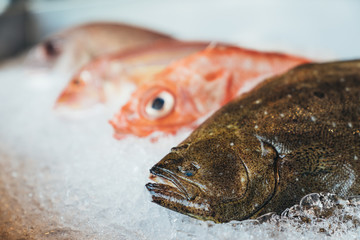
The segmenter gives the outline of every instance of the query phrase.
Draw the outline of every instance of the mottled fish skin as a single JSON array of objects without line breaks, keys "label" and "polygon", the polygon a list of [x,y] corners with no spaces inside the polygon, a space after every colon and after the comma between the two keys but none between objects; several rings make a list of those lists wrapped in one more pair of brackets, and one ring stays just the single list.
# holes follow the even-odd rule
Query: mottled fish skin
[{"label": "mottled fish skin", "polygon": [[222,222],[254,218],[269,212],[279,213],[297,203],[307,194],[315,192],[330,192],[342,197],[360,194],[360,105],[360,60],[354,61],[302,65],[281,76],[268,79],[253,90],[221,108],[150,170],[155,181],[165,178],[173,186],[148,182],[147,187],[151,193],[154,202],[175,211],[201,219]]}]

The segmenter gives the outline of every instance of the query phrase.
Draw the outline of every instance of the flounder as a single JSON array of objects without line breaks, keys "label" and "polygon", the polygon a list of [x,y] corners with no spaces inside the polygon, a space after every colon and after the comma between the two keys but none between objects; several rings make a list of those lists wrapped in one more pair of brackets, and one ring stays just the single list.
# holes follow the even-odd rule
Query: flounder
[{"label": "flounder", "polygon": [[269,212],[279,213],[299,202],[302,197],[312,192],[328,192],[343,197],[360,194],[360,73],[360,60],[318,64],[308,64],[295,68],[280,76],[268,79],[250,92],[225,105],[207,120],[159,162],[150,169],[151,177],[156,183],[149,183],[145,186],[151,192],[153,202],[170,209],[199,219],[217,222],[224,222],[254,218]]}]

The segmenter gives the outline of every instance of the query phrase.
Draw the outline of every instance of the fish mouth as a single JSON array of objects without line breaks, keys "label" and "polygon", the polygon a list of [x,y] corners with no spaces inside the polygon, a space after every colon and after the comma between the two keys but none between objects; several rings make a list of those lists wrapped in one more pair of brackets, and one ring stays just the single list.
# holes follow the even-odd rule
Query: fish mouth
[{"label": "fish mouth", "polygon": [[121,115],[116,115],[112,118],[114,119],[109,120],[110,125],[113,127],[114,133],[113,135],[115,139],[120,140],[121,140],[130,135],[134,135],[138,137],[145,137],[150,135],[153,131],[154,130],[149,130],[149,131],[145,129],[133,124],[133,122],[126,120],[126,116],[119,114]]},{"label": "fish mouth", "polygon": [[150,170],[150,179],[156,182],[156,183],[151,184],[156,187],[155,188],[159,189],[168,190],[172,189],[172,193],[174,190],[177,194],[183,196],[181,197],[188,200],[192,200],[192,197],[190,197],[186,190],[186,189],[179,179],[177,178],[175,174],[165,168],[157,167],[156,166],[152,168]]},{"label": "fish mouth", "polygon": [[156,183],[147,183],[145,186],[152,196],[152,202],[169,209],[184,214],[203,220],[207,220],[209,216],[213,215],[209,204],[204,201],[204,198],[201,197],[201,191],[197,187],[190,183],[182,179],[177,178],[175,174],[170,171],[166,169],[154,166],[150,171],[150,179]]},{"label": "fish mouth", "polygon": [[77,99],[77,95],[64,91],[65,92],[62,92],[60,96],[57,99],[55,105],[55,107],[57,107],[68,104],[72,104],[71,103],[76,101]]}]

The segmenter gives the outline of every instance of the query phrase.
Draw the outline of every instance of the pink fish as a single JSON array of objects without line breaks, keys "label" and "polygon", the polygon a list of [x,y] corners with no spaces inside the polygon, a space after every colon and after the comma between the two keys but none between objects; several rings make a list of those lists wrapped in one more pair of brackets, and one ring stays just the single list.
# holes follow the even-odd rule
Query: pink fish
[{"label": "pink fish", "polygon": [[108,103],[119,104],[125,98],[129,97],[129,93],[125,96],[130,84],[136,86],[149,79],[155,74],[159,72],[172,62],[204,49],[210,44],[207,42],[185,42],[170,40],[147,44],[138,48],[115,54],[111,54],[100,57],[94,60],[83,67],[73,77],[58,98],[55,105],[55,109],[86,109],[98,104]]},{"label": "pink fish", "polygon": [[129,134],[141,137],[147,136],[157,131],[174,134],[182,127],[196,127],[199,123],[198,119],[214,111],[235,97],[243,87],[256,79],[274,74],[279,74],[297,65],[310,61],[302,57],[276,53],[270,53],[254,51],[232,46],[214,46],[175,62],[159,73],[150,81],[145,82],[133,93],[129,102],[123,106],[110,122],[115,131],[114,138],[121,139]]},{"label": "pink fish", "polygon": [[172,39],[168,35],[138,27],[117,23],[96,22],[82,25],[71,28],[58,33],[51,36],[37,46],[31,51],[27,61],[31,66],[39,66],[47,68],[55,68],[65,72],[73,72],[77,70],[83,65],[98,56],[116,51],[124,50],[136,47],[159,40]]}]

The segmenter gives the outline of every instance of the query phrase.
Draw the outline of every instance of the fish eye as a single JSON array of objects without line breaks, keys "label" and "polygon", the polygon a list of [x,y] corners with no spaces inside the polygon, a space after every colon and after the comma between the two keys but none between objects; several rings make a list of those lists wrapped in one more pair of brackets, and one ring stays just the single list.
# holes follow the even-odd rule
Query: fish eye
[{"label": "fish eye", "polygon": [[184,167],[180,166],[178,166],[178,170],[185,175],[185,176],[190,177],[194,176],[198,169],[200,169],[200,167],[197,163],[193,162],[189,165]]},{"label": "fish eye", "polygon": [[152,119],[157,119],[163,117],[171,112],[174,107],[175,101],[174,96],[170,93],[166,91],[162,91],[153,98],[146,104],[145,111],[147,116]]},{"label": "fish eye", "polygon": [[185,175],[189,177],[193,176],[194,174],[194,172],[189,170],[187,170],[186,172],[185,170]]},{"label": "fish eye", "polygon": [[71,81],[71,82],[74,87],[80,87],[84,85],[85,85],[85,83],[82,79],[76,78]]},{"label": "fish eye", "polygon": [[52,40],[48,40],[43,43],[43,48],[45,52],[46,55],[51,58],[51,57],[55,57],[59,55],[61,52],[61,46],[60,41],[55,39],[50,39]]}]

